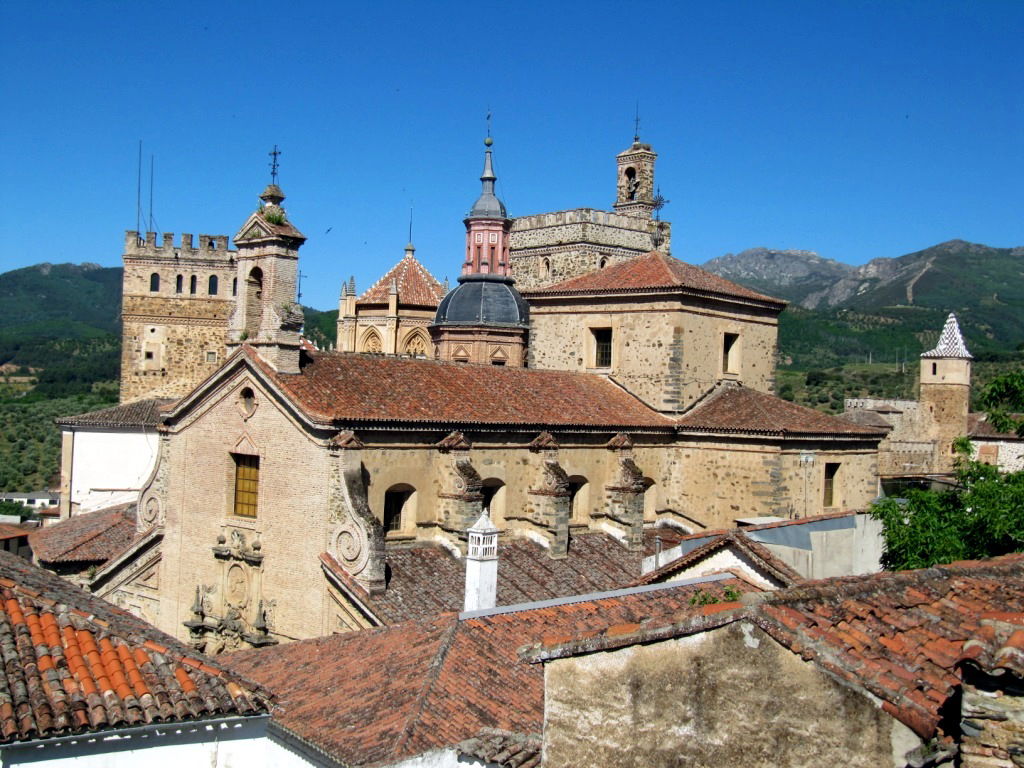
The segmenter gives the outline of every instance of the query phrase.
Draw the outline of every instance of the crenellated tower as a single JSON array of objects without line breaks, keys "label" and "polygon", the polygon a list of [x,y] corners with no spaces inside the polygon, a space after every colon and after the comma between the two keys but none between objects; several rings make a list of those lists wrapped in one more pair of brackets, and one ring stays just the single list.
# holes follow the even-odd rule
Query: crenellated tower
[{"label": "crenellated tower", "polygon": [[245,343],[253,348],[280,373],[299,373],[300,333],[303,323],[303,314],[297,299],[298,251],[306,238],[291,222],[281,204],[286,197],[277,183],[270,183],[261,194],[259,208],[251,214],[234,239],[238,249],[236,274],[238,295],[229,326],[228,341],[229,348]]},{"label": "crenellated tower", "polygon": [[123,403],[149,398],[176,398],[184,396],[224,362],[227,327],[233,304],[237,252],[228,248],[228,236],[200,234],[196,245],[192,234],[182,234],[177,245],[173,233],[164,233],[159,244],[156,232],[146,232],[144,238],[137,231],[128,231],[125,236],[122,299],[122,343],[120,399]]}]

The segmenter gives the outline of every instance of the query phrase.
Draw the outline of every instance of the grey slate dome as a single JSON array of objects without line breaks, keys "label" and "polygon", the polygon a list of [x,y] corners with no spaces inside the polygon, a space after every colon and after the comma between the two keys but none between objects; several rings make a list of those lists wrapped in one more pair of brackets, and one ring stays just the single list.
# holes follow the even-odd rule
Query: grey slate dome
[{"label": "grey slate dome", "polygon": [[529,310],[526,302],[515,288],[513,278],[492,273],[488,274],[466,274],[458,278],[459,285],[442,299],[435,316],[434,326],[494,326],[527,328],[529,323]]}]

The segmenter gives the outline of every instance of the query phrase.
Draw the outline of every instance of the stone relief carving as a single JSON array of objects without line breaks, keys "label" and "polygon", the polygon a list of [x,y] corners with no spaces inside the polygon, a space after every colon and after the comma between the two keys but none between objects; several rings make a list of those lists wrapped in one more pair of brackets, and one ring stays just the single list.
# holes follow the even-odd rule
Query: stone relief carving
[{"label": "stone relief carving", "polygon": [[328,544],[329,550],[360,585],[372,594],[379,594],[385,587],[384,536],[383,527],[369,508],[362,464],[355,449],[336,454],[331,472],[331,497],[329,503],[329,515],[333,523],[329,533]]}]

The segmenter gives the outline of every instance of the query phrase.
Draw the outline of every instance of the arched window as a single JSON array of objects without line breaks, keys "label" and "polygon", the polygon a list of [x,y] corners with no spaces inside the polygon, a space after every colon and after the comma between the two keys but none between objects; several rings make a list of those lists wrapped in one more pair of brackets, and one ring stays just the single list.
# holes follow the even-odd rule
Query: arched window
[{"label": "arched window", "polygon": [[218,291],[218,279],[216,275],[210,275],[208,282],[208,295],[217,295]]},{"label": "arched window", "polygon": [[361,352],[372,354],[383,354],[383,349],[382,340],[376,330],[370,329],[364,334]]},{"label": "arched window", "polygon": [[658,489],[653,479],[646,477],[642,479],[646,487],[643,498],[644,502],[644,522],[650,522],[656,520]]},{"label": "arched window", "polygon": [[236,276],[232,281],[232,297],[237,296],[237,295],[238,280]]},{"label": "arched window", "polygon": [[197,277],[194,275],[190,277],[190,294],[195,295],[197,292]]},{"label": "arched window", "polygon": [[175,285],[175,294],[181,294],[183,291],[184,282],[183,281],[183,276],[179,274],[176,276]]},{"label": "arched window", "polygon": [[411,356],[420,358],[427,357],[428,353],[428,348],[427,343],[422,334],[418,332],[414,332],[408,336],[405,345],[405,354]]},{"label": "arched window", "polygon": [[636,169],[632,167],[627,167],[625,171],[626,181],[626,199],[631,201],[637,199],[639,183],[636,177]]},{"label": "arched window", "polygon": [[151,273],[149,287],[150,292],[158,292],[160,289],[160,277],[158,273]]},{"label": "arched window", "polygon": [[487,478],[482,482],[481,492],[483,496],[482,508],[488,511],[492,520],[503,520],[505,513],[505,496],[506,488],[504,482],[497,478]]},{"label": "arched window", "polygon": [[573,475],[568,478],[568,482],[570,510],[570,519],[577,522],[586,521],[589,513],[589,484],[587,478],[579,475]]},{"label": "arched window", "polygon": [[608,262],[607,256],[600,256],[598,263],[598,268],[603,269],[607,266]]},{"label": "arched window", "polygon": [[548,258],[542,258],[540,264],[540,278],[546,278],[550,276],[551,267],[550,266],[550,262]]},{"label": "arched window", "polygon": [[250,272],[246,282],[245,311],[245,330],[247,337],[255,336],[259,330],[261,307],[263,276],[260,267],[254,267]]},{"label": "arched window", "polygon": [[404,526],[412,523],[413,504],[411,503],[415,490],[411,485],[399,484],[388,489],[384,496],[384,504],[383,525],[385,532],[401,531]]}]

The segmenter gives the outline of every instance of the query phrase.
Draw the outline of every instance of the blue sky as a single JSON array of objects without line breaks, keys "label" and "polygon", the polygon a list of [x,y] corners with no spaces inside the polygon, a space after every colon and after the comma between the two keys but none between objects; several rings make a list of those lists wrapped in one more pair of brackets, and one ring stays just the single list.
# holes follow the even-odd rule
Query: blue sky
[{"label": "blue sky", "polygon": [[44,261],[119,264],[124,230],[135,228],[137,142],[144,141],[143,208],[148,210],[148,158],[155,156],[154,217],[161,231],[235,234],[268,180],[267,153],[276,142],[282,150],[280,179],[291,218],[309,239],[302,251],[303,303],[323,309],[335,308],[341,280],[354,273],[360,291],[401,257],[412,205],[417,256],[441,279],[458,273],[464,235],[463,216],[479,190],[485,112],[492,109],[498,189],[512,216],[584,206],[609,208],[614,198],[615,154],[631,142],[635,102],[640,101],[641,136],[659,152],[657,176],[673,226],[673,255],[693,263],[750,247],[803,248],[852,264],[905,253],[956,237],[997,246],[1024,246],[1024,2],[931,2],[401,3],[283,3],[27,2],[6,0],[0,12],[4,27],[2,153],[0,272]]}]

